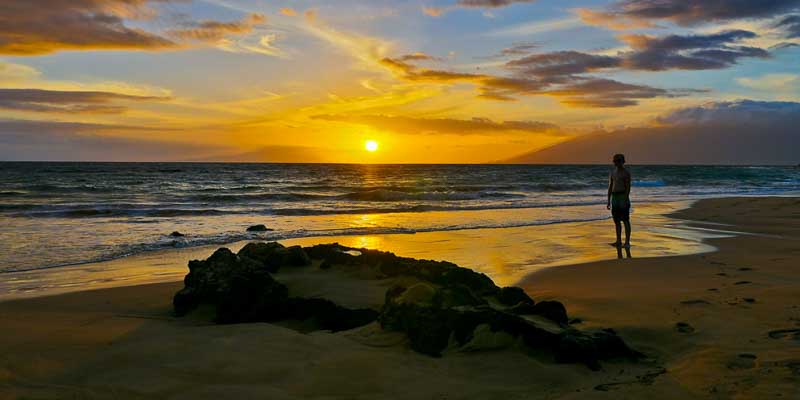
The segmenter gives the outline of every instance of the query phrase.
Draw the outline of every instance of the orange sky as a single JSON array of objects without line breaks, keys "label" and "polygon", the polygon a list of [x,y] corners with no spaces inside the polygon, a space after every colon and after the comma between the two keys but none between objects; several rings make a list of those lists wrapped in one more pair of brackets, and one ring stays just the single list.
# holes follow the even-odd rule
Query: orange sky
[{"label": "orange sky", "polygon": [[[431,0],[405,2],[344,0],[335,5],[311,1],[210,0],[206,1],[137,0],[6,1],[0,7],[0,138],[6,145],[0,159],[179,160],[393,163],[480,163],[500,160],[599,130],[659,124],[659,117],[683,107],[742,98],[791,101],[800,99],[800,80],[797,73],[799,35],[791,35],[796,26],[782,21],[798,9],[798,1],[787,0],[720,11],[711,7],[649,19],[634,11],[649,4],[645,0],[552,2]],[[366,139],[381,143],[374,154],[364,150]]]}]

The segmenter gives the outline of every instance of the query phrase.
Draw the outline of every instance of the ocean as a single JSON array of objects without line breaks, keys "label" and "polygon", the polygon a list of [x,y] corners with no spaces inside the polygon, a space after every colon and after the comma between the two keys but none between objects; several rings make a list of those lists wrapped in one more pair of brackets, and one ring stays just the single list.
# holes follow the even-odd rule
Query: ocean
[{"label": "ocean", "polygon": [[[26,271],[107,260],[158,250],[230,243],[249,239],[274,240],[313,237],[431,232],[519,227],[603,220],[609,217],[604,200],[610,166],[544,165],[367,165],[309,164],[135,163],[98,163],[0,162],[0,272]],[[632,196],[635,219],[637,205],[724,196],[796,195],[800,190],[800,168],[763,166],[634,166],[629,167],[634,178]],[[266,232],[245,232],[248,225],[263,224],[273,230]],[[180,231],[184,237],[170,237],[172,231]]]}]

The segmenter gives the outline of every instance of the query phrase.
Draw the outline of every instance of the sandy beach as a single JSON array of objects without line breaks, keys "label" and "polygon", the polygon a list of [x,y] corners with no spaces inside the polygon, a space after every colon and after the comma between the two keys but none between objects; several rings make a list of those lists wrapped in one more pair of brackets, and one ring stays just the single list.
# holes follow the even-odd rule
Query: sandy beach
[{"label": "sandy beach", "polygon": [[[641,361],[604,362],[602,371],[593,371],[580,364],[556,364],[545,358],[513,349],[449,354],[434,359],[411,351],[402,336],[380,332],[374,324],[340,333],[314,332],[309,334],[267,323],[213,325],[200,312],[180,319],[172,316],[172,295],[183,286],[178,282],[111,288],[0,302],[0,398],[252,398],[293,399],[297,398],[548,399],[692,398],[735,399],[792,398],[800,396],[800,273],[796,268],[800,252],[800,202],[797,198],[731,198],[700,201],[673,216],[698,227],[739,233],[706,241],[718,251],[679,256],[640,258],[624,258],[548,268],[529,275],[516,283],[537,301],[555,299],[564,303],[571,317],[582,320],[576,327],[611,327],[631,346],[648,357]],[[608,230],[608,222],[595,222]]]}]

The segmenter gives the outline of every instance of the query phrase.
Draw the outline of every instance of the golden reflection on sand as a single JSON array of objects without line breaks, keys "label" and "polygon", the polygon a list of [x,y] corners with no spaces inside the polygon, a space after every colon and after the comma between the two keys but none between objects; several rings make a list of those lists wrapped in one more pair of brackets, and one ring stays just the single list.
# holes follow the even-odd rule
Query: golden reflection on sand
[{"label": "golden reflection on sand", "polygon": [[[499,285],[512,285],[531,273],[548,267],[619,258],[618,250],[608,244],[614,241],[613,225],[610,220],[568,223],[533,226],[424,232],[412,234],[388,234],[345,236],[328,236],[281,240],[284,245],[309,245],[337,242],[348,247],[378,249],[409,257],[449,261],[487,274]],[[221,245],[158,251],[110,261],[44,270],[4,274],[4,279],[0,283],[0,299],[105,287],[181,280],[187,271],[186,266],[188,260],[205,258]],[[634,230],[631,253],[638,258],[679,255],[710,251],[714,248],[702,242],[704,238],[721,236],[723,234],[688,228],[680,221],[663,216],[686,205],[671,203],[657,203],[638,207],[633,217]],[[354,226],[371,226],[381,219],[380,226],[390,226],[393,218],[426,218],[429,213],[417,213],[413,215],[371,214],[346,216]],[[238,242],[223,246],[237,251],[247,242]]]}]

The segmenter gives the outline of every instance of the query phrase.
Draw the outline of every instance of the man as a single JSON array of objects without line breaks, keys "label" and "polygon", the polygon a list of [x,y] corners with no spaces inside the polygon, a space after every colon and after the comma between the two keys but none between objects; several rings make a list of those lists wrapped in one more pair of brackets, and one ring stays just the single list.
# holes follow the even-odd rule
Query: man
[{"label": "man", "polygon": [[[625,167],[625,158],[623,154],[616,154],[613,158],[614,168],[609,177],[608,197],[607,206],[611,211],[616,230],[616,242],[612,244],[617,247],[623,246],[627,249],[630,248],[630,238],[631,230],[629,217],[630,211],[630,201],[629,197],[631,188],[631,175]],[[621,223],[625,224],[625,243],[623,245],[621,241]]]}]

